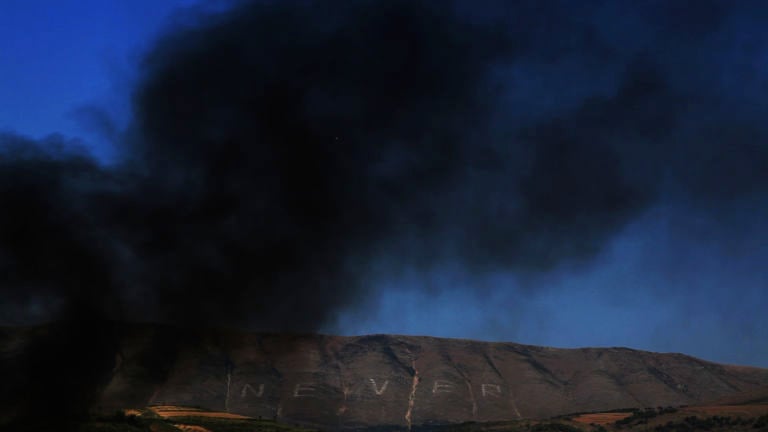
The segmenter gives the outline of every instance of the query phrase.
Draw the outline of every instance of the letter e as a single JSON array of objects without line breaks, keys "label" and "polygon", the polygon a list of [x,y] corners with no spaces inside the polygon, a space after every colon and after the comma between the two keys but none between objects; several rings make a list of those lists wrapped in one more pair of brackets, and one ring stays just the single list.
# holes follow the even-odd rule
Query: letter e
[{"label": "letter e", "polygon": [[481,387],[481,392],[483,397],[489,396],[498,397],[501,395],[501,388],[499,385],[493,384],[482,384]]},{"label": "letter e", "polygon": [[310,396],[314,393],[315,389],[312,383],[300,383],[295,386],[293,397],[305,397]]},{"label": "letter e", "polygon": [[451,382],[442,380],[435,380],[432,391],[433,394],[440,393],[451,393],[454,386]]}]

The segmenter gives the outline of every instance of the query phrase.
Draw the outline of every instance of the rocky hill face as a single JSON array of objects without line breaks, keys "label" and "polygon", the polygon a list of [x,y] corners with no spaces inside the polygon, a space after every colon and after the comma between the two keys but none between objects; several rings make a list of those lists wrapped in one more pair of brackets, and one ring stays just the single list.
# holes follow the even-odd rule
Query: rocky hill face
[{"label": "rocky hill face", "polygon": [[[132,326],[122,333],[120,347],[114,354],[115,361],[99,392],[99,405],[105,409],[156,404],[189,405],[265,418],[272,418],[333,429],[388,425],[406,428],[410,425],[548,417],[561,414],[617,408],[692,404],[754,392],[768,385],[768,369],[720,365],[679,354],[659,354],[620,348],[556,349],[508,343],[494,343],[426,337],[378,335],[355,337],[312,335],[284,335],[211,331],[189,332],[158,326]],[[6,332],[0,344],[8,358],[12,341],[18,352],[19,342]]]}]

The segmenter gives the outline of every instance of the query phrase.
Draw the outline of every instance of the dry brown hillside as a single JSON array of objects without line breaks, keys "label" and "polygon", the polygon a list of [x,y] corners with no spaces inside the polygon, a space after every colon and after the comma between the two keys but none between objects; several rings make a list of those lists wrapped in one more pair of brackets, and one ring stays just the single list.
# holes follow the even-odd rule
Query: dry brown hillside
[{"label": "dry brown hillside", "polygon": [[[331,428],[348,428],[379,425],[400,426],[549,417],[567,413],[603,411],[619,408],[691,405],[758,394],[768,385],[768,370],[716,364],[680,354],[660,354],[621,348],[558,349],[516,344],[426,337],[379,335],[354,337],[266,334],[225,331],[188,331],[152,325],[133,325],[125,328],[112,370],[100,392],[99,406],[105,409],[168,405],[195,406],[207,409]],[[24,348],[22,339],[5,330],[1,344],[7,357]]]}]

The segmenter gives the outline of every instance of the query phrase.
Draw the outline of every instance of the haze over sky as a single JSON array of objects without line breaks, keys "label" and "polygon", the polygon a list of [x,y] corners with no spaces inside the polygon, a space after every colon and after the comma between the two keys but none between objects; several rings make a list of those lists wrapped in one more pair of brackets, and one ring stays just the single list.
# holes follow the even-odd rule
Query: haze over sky
[{"label": "haze over sky", "polygon": [[[562,182],[535,173],[521,181],[524,196],[548,197],[549,188],[567,187],[600,169],[603,147],[593,147],[589,139],[594,134],[616,153],[615,168],[640,196],[617,215],[586,221],[568,218],[566,231],[582,225],[596,233],[583,244],[577,234],[564,236],[580,246],[552,253],[522,246],[522,264],[502,265],[495,255],[485,261],[482,253],[497,246],[486,238],[468,258],[463,249],[431,259],[414,252],[416,264],[403,263],[397,255],[372,251],[354,300],[341,299],[317,330],[340,334],[393,333],[480,339],[562,347],[623,346],[644,350],[681,352],[714,361],[768,367],[768,97],[768,2],[669,1],[516,2],[520,10],[478,0],[466,14],[480,20],[501,15],[506,26],[522,26],[515,16],[535,17],[530,27],[511,34],[526,44],[493,68],[492,93],[500,98],[487,131],[465,139],[500,140],[510,136],[523,141],[557,133],[581,143],[572,148],[555,145],[539,161],[554,164],[542,172],[574,174]],[[0,131],[40,140],[53,133],[81,140],[105,165],[121,160],[114,138],[131,123],[131,97],[142,72],[141,59],[176,10],[200,2],[175,0],[0,0]],[[545,229],[535,224],[536,235],[514,238],[547,245],[560,234],[557,218]],[[506,191],[491,178],[477,181],[499,208],[510,204],[501,197]],[[453,235],[458,217],[425,234],[430,239]],[[575,214],[592,195],[576,185],[571,205]],[[586,188],[603,187],[616,179],[607,173],[584,180]],[[408,230],[402,246],[381,243],[383,249],[407,254],[412,240]],[[452,250],[472,243],[428,241],[429,248]],[[319,100],[318,112],[328,103],[356,105],[352,99]],[[440,70],[462,69],[446,60]],[[358,132],[338,130],[341,141]],[[211,2],[209,8],[224,9],[223,2]],[[431,203],[453,202],[453,194]],[[506,231],[494,226],[491,238]],[[41,307],[33,299],[25,308]],[[35,314],[26,310],[17,321]],[[290,322],[291,307],[282,312]]]}]

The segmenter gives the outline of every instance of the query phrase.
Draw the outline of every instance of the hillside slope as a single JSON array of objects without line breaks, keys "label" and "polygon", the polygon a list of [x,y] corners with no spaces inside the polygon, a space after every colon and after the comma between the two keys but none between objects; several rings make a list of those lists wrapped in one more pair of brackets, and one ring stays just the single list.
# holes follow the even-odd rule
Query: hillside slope
[{"label": "hillside slope", "polygon": [[[494,343],[426,337],[380,335],[354,337],[266,334],[225,331],[188,331],[155,325],[133,325],[123,328],[114,366],[105,379],[98,405],[104,410],[160,404],[195,406],[251,416],[281,420],[327,428],[352,428],[377,425],[401,426],[548,417],[567,413],[606,410],[618,408],[688,405],[756,392],[768,385],[768,370],[764,369],[716,364],[680,354],[660,354],[621,348],[556,349],[509,343]],[[0,333],[0,352],[6,363],[23,345],[21,336],[7,329]]]}]

